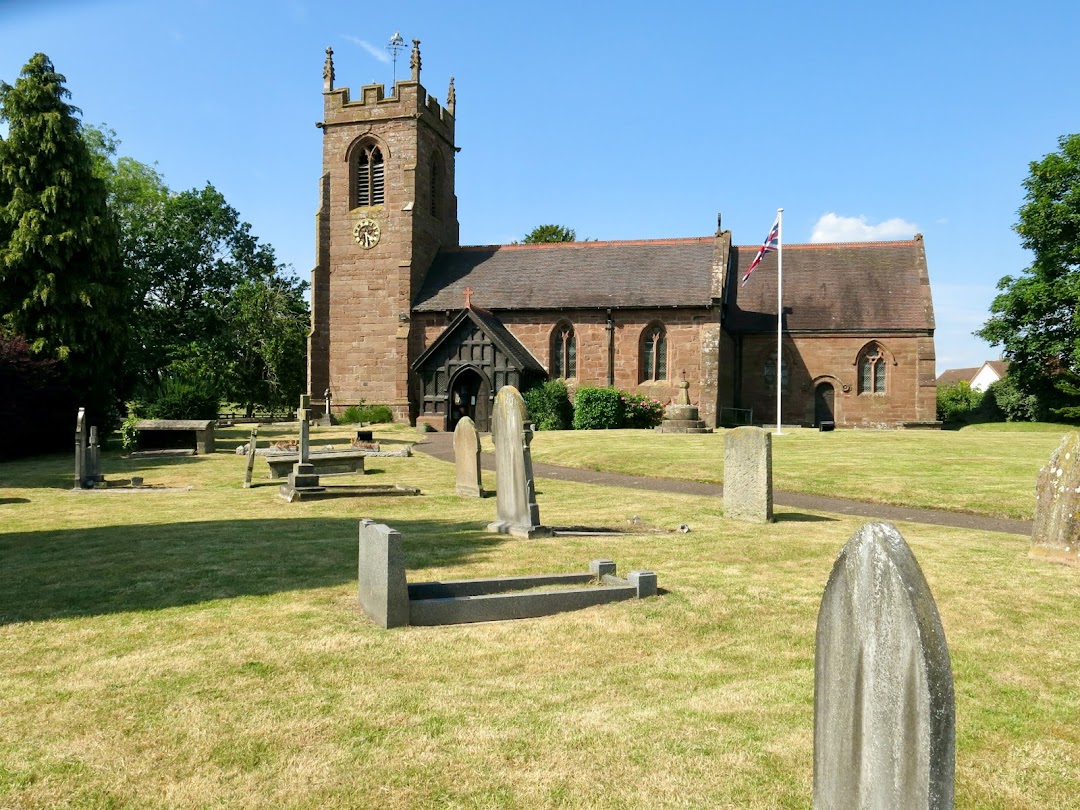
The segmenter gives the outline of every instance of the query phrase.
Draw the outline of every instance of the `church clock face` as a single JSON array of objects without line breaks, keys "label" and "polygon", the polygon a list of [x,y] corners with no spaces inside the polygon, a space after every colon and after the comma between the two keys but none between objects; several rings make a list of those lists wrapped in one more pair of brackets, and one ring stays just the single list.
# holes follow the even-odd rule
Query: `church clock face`
[{"label": "church clock face", "polygon": [[375,247],[378,243],[381,235],[378,223],[373,220],[368,218],[363,218],[355,226],[353,232],[355,241],[364,249],[369,249]]}]

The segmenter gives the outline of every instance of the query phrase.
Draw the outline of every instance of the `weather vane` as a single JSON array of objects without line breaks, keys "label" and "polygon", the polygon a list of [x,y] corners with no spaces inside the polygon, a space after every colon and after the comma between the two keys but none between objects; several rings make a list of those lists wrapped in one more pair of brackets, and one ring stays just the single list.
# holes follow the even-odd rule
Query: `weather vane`
[{"label": "weather vane", "polygon": [[405,47],[405,42],[399,32],[395,32],[385,49],[391,53],[393,64],[393,74],[394,84],[396,87],[396,63],[399,51]]}]

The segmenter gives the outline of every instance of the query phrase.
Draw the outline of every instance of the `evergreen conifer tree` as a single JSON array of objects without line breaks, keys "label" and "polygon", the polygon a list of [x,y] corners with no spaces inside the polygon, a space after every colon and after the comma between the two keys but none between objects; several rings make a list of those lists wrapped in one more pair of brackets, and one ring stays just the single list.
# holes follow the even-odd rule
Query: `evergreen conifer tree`
[{"label": "evergreen conifer tree", "polygon": [[8,123],[8,138],[0,140],[0,323],[7,336],[23,336],[36,355],[60,360],[65,376],[81,401],[93,409],[104,409],[115,395],[112,389],[124,343],[129,300],[127,280],[119,254],[117,226],[108,208],[106,183],[95,174],[92,157],[80,133],[79,110],[64,100],[71,96],[46,54],[34,54],[13,86],[0,81],[0,121]]}]

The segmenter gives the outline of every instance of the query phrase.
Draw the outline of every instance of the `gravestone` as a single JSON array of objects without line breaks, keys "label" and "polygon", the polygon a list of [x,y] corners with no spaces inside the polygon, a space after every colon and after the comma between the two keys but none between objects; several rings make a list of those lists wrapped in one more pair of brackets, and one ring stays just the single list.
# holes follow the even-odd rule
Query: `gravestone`
[{"label": "gravestone", "polygon": [[253,470],[257,447],[258,425],[254,425],[252,429],[247,449],[247,454],[245,475],[243,483],[243,488],[250,488],[252,480]]},{"label": "gravestone", "polygon": [[96,426],[89,427],[89,441],[86,451],[86,480],[91,483],[101,483],[104,479],[100,470],[100,449],[98,437],[98,431]]},{"label": "gravestone", "polygon": [[540,525],[539,511],[535,496],[535,487],[529,446],[533,435],[527,420],[527,410],[521,395],[515,387],[506,384],[499,391],[495,400],[492,416],[492,434],[495,444],[497,521],[488,525],[489,531],[525,538],[551,535],[551,528]]},{"label": "gravestone", "polygon": [[454,432],[454,445],[456,476],[456,491],[458,495],[483,498],[483,494],[480,459],[481,455],[480,440],[473,421],[470,417],[466,416],[459,420]]},{"label": "gravestone", "polygon": [[823,595],[817,623],[815,672],[814,753],[814,810],[850,810],[884,808],[903,810],[950,810],[953,806],[955,738],[954,690],[948,648],[933,597],[912,552],[894,526],[886,523],[868,523],[853,535],[836,560]]},{"label": "gravestone", "polygon": [[298,460],[287,477],[286,483],[281,485],[279,492],[280,496],[291,502],[306,494],[324,492],[325,488],[320,485],[319,477],[310,461],[310,397],[302,394],[298,413],[299,427]]},{"label": "gravestone", "polygon": [[752,427],[737,427],[726,432],[724,438],[724,480],[723,484],[724,514],[726,518],[760,523],[773,521],[773,500],[771,450],[771,434],[762,428]]},{"label": "gravestone", "polygon": [[405,560],[399,532],[383,524],[376,524],[373,520],[365,519],[359,523],[358,599],[361,607],[379,627],[387,628],[409,625],[409,597],[406,580]]},{"label": "gravestone", "polygon": [[87,487],[87,440],[85,424],[85,408],[78,409],[75,437],[75,470],[74,487],[79,490]]},{"label": "gravestone", "polygon": [[1046,466],[1041,469],[1037,480],[1035,513],[1030,557],[1080,566],[1080,456],[1080,433],[1070,432],[1064,436],[1059,446],[1052,454]]},{"label": "gravestone", "polygon": [[332,408],[332,392],[328,387],[324,393],[324,412],[319,421],[319,425],[323,427],[329,427],[333,425]]}]

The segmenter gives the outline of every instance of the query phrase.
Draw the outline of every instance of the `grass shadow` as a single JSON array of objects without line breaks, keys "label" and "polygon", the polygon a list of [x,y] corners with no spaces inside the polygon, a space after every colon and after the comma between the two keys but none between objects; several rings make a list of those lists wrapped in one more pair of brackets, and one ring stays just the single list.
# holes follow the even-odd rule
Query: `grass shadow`
[{"label": "grass shadow", "polygon": [[839,518],[811,514],[799,513],[775,513],[773,519],[777,522],[837,522]]},{"label": "grass shadow", "polygon": [[[0,625],[134,611],[158,610],[222,599],[341,585],[356,579],[358,520],[345,518],[235,520],[100,527],[0,535],[0,559],[4,560],[3,579],[0,583]],[[487,534],[479,524],[405,521],[391,523],[402,535],[408,569],[468,562],[506,541],[506,536]]]}]

